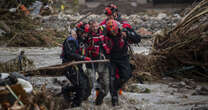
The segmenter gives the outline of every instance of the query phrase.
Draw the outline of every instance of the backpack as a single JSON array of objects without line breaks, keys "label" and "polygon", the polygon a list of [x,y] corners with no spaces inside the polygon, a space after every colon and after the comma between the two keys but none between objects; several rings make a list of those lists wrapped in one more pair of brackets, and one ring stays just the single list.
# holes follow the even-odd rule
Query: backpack
[{"label": "backpack", "polygon": [[127,37],[128,41],[132,42],[133,43],[139,43],[141,40],[141,36],[135,32],[132,28],[124,28],[123,31],[127,33]]}]

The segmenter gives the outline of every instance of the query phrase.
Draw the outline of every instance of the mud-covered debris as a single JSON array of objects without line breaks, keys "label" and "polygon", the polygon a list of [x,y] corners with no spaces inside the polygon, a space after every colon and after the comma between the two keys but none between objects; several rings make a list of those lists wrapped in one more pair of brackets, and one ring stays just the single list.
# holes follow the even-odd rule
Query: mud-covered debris
[{"label": "mud-covered debris", "polygon": [[0,29],[2,29],[8,33],[12,32],[11,31],[10,27],[3,21],[0,21]]},{"label": "mud-covered debris", "polygon": [[197,106],[191,108],[191,110],[208,110],[208,106],[204,106],[198,105],[199,106],[195,105]]},{"label": "mud-covered debris", "polygon": [[[180,78],[185,78],[183,77],[194,79],[200,81],[207,81],[208,75],[207,76],[208,66],[208,53],[207,49],[208,45],[207,40],[208,42],[208,35],[207,37],[208,29],[208,13],[207,8],[208,2],[207,0],[203,0],[193,8],[189,12],[189,13],[184,16],[178,24],[171,29],[166,28],[154,35],[154,39],[153,48],[149,55],[145,56],[139,55],[137,57],[138,63],[137,64],[140,71],[150,72],[154,76],[174,76]],[[167,18],[162,18],[165,19]]]},{"label": "mud-covered debris", "polygon": [[144,28],[141,28],[136,31],[142,36],[151,36],[152,34],[153,33]]},{"label": "mud-covered debris", "polygon": [[196,88],[194,93],[191,95],[208,95],[208,87],[207,87],[201,86],[203,87],[198,87]]},{"label": "mud-covered debris", "polygon": [[11,96],[7,90],[5,88],[4,90],[0,89],[0,94],[1,98],[0,103],[0,108],[3,109],[9,109],[13,110],[12,108],[14,108],[14,110],[59,110],[63,110],[65,102],[63,98],[59,98],[55,97],[50,93],[48,92],[44,86],[39,90],[34,90],[33,93],[29,94],[22,94],[26,92],[21,91],[21,86],[17,86],[17,84],[15,87],[11,86],[12,89],[17,95],[23,103],[23,105],[20,105],[17,100],[16,101],[13,97],[9,97]]},{"label": "mud-covered debris", "polygon": [[54,78],[53,81],[53,83],[58,85],[63,86],[69,81],[65,80],[59,80],[58,78]]},{"label": "mud-covered debris", "polygon": [[183,81],[171,83],[167,84],[171,87],[181,89],[195,89],[197,86],[196,82],[192,81],[194,80],[188,79],[185,78]]},{"label": "mud-covered debris", "polygon": [[165,18],[167,18],[167,14],[163,13],[159,13],[157,17],[157,19],[161,20]]},{"label": "mud-covered debris", "polygon": [[[56,32],[56,30],[54,30],[47,28],[43,27],[41,22],[37,19],[32,19],[28,16],[24,15],[24,14],[21,10],[17,10],[17,12],[13,13],[4,10],[0,10],[0,13],[2,13],[0,17],[0,29],[1,29],[5,30],[6,34],[3,34],[3,37],[0,37],[0,46],[12,46],[19,47],[38,46],[56,46],[59,41],[60,38],[64,38],[66,34],[66,32]],[[58,33],[61,33],[61,36],[59,36],[60,34]]]},{"label": "mud-covered debris", "polygon": [[152,91],[150,89],[142,87],[143,86],[137,85],[128,85],[130,86],[126,86],[124,89],[124,91],[128,92],[139,93],[149,93]]},{"label": "mud-covered debris", "polygon": [[24,70],[23,71],[35,69],[35,66],[32,60],[28,59],[27,56],[23,55],[21,56],[17,56],[17,57],[6,62],[1,63],[0,61],[0,72],[8,72],[6,73],[11,72],[15,72],[20,71]]},{"label": "mud-covered debris", "polygon": [[3,30],[1,28],[0,31],[0,37],[4,35],[5,34],[7,33]]},{"label": "mud-covered debris", "polygon": [[[5,105],[3,104],[7,102],[10,103],[10,105],[13,105],[16,100],[15,98],[11,93],[5,86],[1,86],[0,89],[1,87],[0,93],[1,101],[0,99],[0,104]],[[29,100],[28,97],[28,95],[20,84],[14,84],[16,85],[11,85],[11,88],[14,93],[19,97],[20,97],[20,100],[25,104],[27,104]]]}]

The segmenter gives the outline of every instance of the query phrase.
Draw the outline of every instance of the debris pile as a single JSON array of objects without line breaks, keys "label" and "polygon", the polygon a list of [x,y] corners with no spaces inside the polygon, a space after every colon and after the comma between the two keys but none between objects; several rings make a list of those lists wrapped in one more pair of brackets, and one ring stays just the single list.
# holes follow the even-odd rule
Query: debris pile
[{"label": "debris pile", "polygon": [[127,92],[140,93],[150,93],[151,92],[150,89],[143,87],[141,86],[143,85],[132,85],[134,84],[127,86],[123,89]]},{"label": "debris pile", "polygon": [[[158,65],[154,65],[151,63],[155,62],[156,59],[155,56],[151,55],[136,54],[134,55],[135,59],[135,60],[131,60],[131,65],[132,63],[135,67],[134,71],[133,72],[133,79],[130,81],[135,82],[141,82],[138,80],[149,80],[149,81],[159,77],[161,76],[158,74],[151,75],[153,74],[150,74],[155,72],[152,70],[155,70],[157,66]],[[136,62],[134,61],[136,60]]]},{"label": "debris pile", "polygon": [[203,87],[198,87],[196,88],[194,93],[191,95],[208,95],[208,88],[206,87],[201,86]]},{"label": "debris pile", "polygon": [[6,89],[3,88],[5,87],[1,87],[0,93],[1,99],[2,97],[0,104],[0,109],[4,109],[19,110],[63,110],[63,100],[53,97],[51,93],[47,92],[45,87],[44,86],[39,90],[34,90],[32,94],[28,94],[24,92],[24,91],[20,85],[12,85],[11,88],[15,94],[16,95],[19,97],[19,100],[15,100],[11,93]]},{"label": "debris pile", "polygon": [[[0,1],[0,8],[3,9],[8,9],[17,7],[19,4],[18,2],[20,2],[19,0],[4,0]],[[27,6],[31,5],[35,0],[21,0],[22,5],[23,4]]]},{"label": "debris pile", "polygon": [[0,98],[1,96],[0,105],[0,109],[3,110],[47,110],[62,110],[63,105],[61,102],[65,101],[61,98],[54,97],[52,93],[47,90],[45,85],[43,85],[39,88],[36,88],[34,89],[28,78],[23,75],[16,72],[12,72],[14,73],[1,73],[0,76]]},{"label": "debris pile", "polygon": [[[208,24],[208,2],[207,0],[203,0],[188,13],[187,13],[177,25],[176,27],[171,30],[163,30],[159,32],[156,33],[154,39],[153,49],[151,53],[148,57],[149,58],[142,58],[145,60],[146,64],[138,65],[144,67],[143,69],[154,74],[157,73],[161,75],[178,75],[187,77],[197,79],[202,81],[203,79],[207,81],[208,76],[207,72],[208,64],[207,65],[208,59]],[[147,65],[149,65],[148,67],[147,69]]]},{"label": "debris pile", "polygon": [[159,30],[164,28],[168,28],[170,29],[175,26],[176,26],[176,24],[181,18],[180,14],[175,12],[173,12],[170,14],[167,13],[169,12],[163,12],[165,13],[159,12],[161,13],[155,12],[156,13],[152,15],[150,12],[151,15],[149,15],[145,13],[142,15],[143,14],[137,15],[124,16],[124,18],[126,18],[132,26],[133,26],[137,29],[139,30],[140,28],[144,28],[149,31],[153,33],[157,32]]},{"label": "debris pile", "polygon": [[[57,41],[56,37],[62,37],[65,35],[60,36],[60,33],[55,31],[56,30],[51,30],[43,27],[38,18],[34,19],[24,11],[23,9],[19,8],[3,7],[0,11],[1,16],[0,17],[0,45],[4,47],[9,46],[13,46],[17,47],[22,46],[20,47],[39,46],[54,46],[58,43],[55,41]],[[4,1],[8,3],[11,1]],[[16,9],[13,11],[11,11],[11,9]]]},{"label": "debris pile", "polygon": [[[122,15],[122,18],[126,19],[136,30],[136,32],[137,32],[144,36],[152,36],[152,33],[156,32],[161,29],[168,27],[169,28],[174,27],[176,24],[181,18],[182,17],[178,14],[174,14],[174,12],[170,15],[166,12],[163,13],[155,12],[155,15],[149,15],[145,13],[136,14],[127,16],[128,15]],[[71,25],[70,24],[84,17],[86,15],[72,15],[61,14],[57,15],[43,16],[41,20],[44,27],[53,29],[58,31],[62,31],[69,30],[70,32],[70,28],[67,28]],[[100,22],[106,18],[105,15],[103,15],[91,14],[91,15],[87,17],[84,21],[88,21],[92,19],[96,19],[95,20]],[[157,17],[161,15],[162,14],[166,17]]]}]

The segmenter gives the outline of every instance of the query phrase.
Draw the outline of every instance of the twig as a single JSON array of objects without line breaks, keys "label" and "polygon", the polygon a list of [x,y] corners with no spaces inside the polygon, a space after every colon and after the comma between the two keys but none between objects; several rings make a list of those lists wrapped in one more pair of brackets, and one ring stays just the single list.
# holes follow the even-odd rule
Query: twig
[{"label": "twig", "polygon": [[21,101],[13,91],[8,84],[7,86],[6,84],[6,87],[13,96],[14,96],[21,106],[25,106],[24,105]]},{"label": "twig", "polygon": [[3,47],[7,47],[7,46],[10,42],[16,38],[17,34],[15,34]]}]

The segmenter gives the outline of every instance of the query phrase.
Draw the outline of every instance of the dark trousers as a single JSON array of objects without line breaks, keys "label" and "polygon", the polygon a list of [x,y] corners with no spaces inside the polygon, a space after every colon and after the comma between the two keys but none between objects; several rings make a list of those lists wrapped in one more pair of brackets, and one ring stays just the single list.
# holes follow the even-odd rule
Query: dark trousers
[{"label": "dark trousers", "polygon": [[[124,57],[120,58],[122,59],[111,59],[111,66],[110,71],[111,69],[110,76],[110,91],[112,98],[117,98],[118,96],[118,90],[129,80],[132,75],[132,71],[131,70],[128,56]],[[119,76],[121,77],[117,78],[116,77],[116,68],[117,68],[119,72]]]},{"label": "dark trousers", "polygon": [[79,104],[84,100],[85,100],[90,96],[90,92],[91,92],[89,88],[90,87],[89,80],[87,76],[84,72],[81,66],[82,65],[80,65],[76,66],[70,67],[66,69],[65,75],[67,78],[72,84],[72,86],[65,86],[62,90],[64,94],[65,99],[69,100],[67,99],[71,97],[68,97],[68,96],[70,92],[75,92],[75,96],[73,100],[74,103]]}]

